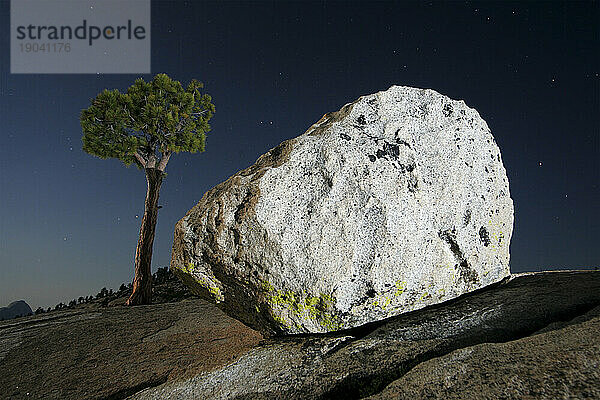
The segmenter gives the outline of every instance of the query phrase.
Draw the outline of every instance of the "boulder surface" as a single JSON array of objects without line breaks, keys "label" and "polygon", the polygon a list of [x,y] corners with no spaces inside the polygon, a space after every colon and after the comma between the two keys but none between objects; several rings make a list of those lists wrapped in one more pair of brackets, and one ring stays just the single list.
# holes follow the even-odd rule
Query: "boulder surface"
[{"label": "boulder surface", "polygon": [[213,299],[226,313],[267,335],[328,332],[351,328],[446,301],[499,281],[509,275],[509,247],[513,224],[513,206],[501,154],[487,125],[476,110],[431,90],[393,86],[389,90],[366,96],[324,116],[303,135],[284,142],[259,158],[256,163],[205,193],[199,203],[176,224],[171,269],[198,295]]}]

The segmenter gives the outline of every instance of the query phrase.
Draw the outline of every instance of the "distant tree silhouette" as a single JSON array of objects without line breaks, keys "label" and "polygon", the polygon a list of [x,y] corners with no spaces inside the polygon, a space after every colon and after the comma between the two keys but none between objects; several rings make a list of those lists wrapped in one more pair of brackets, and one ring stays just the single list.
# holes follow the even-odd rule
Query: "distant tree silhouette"
[{"label": "distant tree silhouette", "polygon": [[119,288],[119,292],[123,292],[127,290],[127,286],[123,283],[122,283]]},{"label": "distant tree silhouette", "polygon": [[39,307],[35,310],[35,314],[37,315],[45,312],[44,308],[40,307]]},{"label": "distant tree silhouette", "polygon": [[165,283],[170,277],[171,272],[170,272],[168,267],[164,267],[162,268],[158,268],[158,269],[155,275],[155,279],[156,279],[158,283]]},{"label": "distant tree silhouette", "polygon": [[96,296],[97,299],[106,297],[108,295],[108,291],[106,287],[103,287],[100,291]]}]

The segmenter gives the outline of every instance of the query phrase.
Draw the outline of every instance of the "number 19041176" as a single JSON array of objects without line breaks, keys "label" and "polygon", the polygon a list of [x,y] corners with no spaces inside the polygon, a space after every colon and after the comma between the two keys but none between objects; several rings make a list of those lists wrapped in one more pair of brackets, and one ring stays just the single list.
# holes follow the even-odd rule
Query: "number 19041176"
[{"label": "number 19041176", "polygon": [[51,53],[62,53],[71,51],[71,47],[70,43],[37,43],[20,43],[20,51],[23,53],[44,53],[42,52]]}]

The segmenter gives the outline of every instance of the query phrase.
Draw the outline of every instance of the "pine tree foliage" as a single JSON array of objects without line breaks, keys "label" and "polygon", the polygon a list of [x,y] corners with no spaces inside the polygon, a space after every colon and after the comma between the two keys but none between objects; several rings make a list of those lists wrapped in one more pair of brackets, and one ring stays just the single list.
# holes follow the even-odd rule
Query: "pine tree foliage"
[{"label": "pine tree foliage", "polygon": [[134,163],[141,168],[157,168],[163,171],[171,154],[183,151],[195,153],[204,151],[205,143],[205,135],[210,129],[209,121],[215,111],[211,96],[200,92],[204,85],[196,80],[192,80],[184,90],[180,82],[171,79],[165,74],[157,74],[150,83],[139,78],[123,94],[116,90],[104,90],[91,101],[91,106],[81,112],[80,120],[83,132],[83,150],[102,159],[117,158],[127,165]]}]

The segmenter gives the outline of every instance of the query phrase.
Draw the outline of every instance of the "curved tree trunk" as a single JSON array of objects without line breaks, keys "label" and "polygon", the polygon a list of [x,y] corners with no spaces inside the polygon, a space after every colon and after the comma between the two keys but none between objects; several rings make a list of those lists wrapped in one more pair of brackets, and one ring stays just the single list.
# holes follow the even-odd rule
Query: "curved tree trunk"
[{"label": "curved tree trunk", "polygon": [[153,247],[158,210],[158,203],[159,193],[163,178],[163,172],[156,168],[145,168],[148,187],[145,202],[145,210],[141,225],[139,238],[136,250],[135,261],[135,274],[133,284],[133,291],[125,305],[133,305],[150,304],[152,295],[152,284],[151,263]]}]

